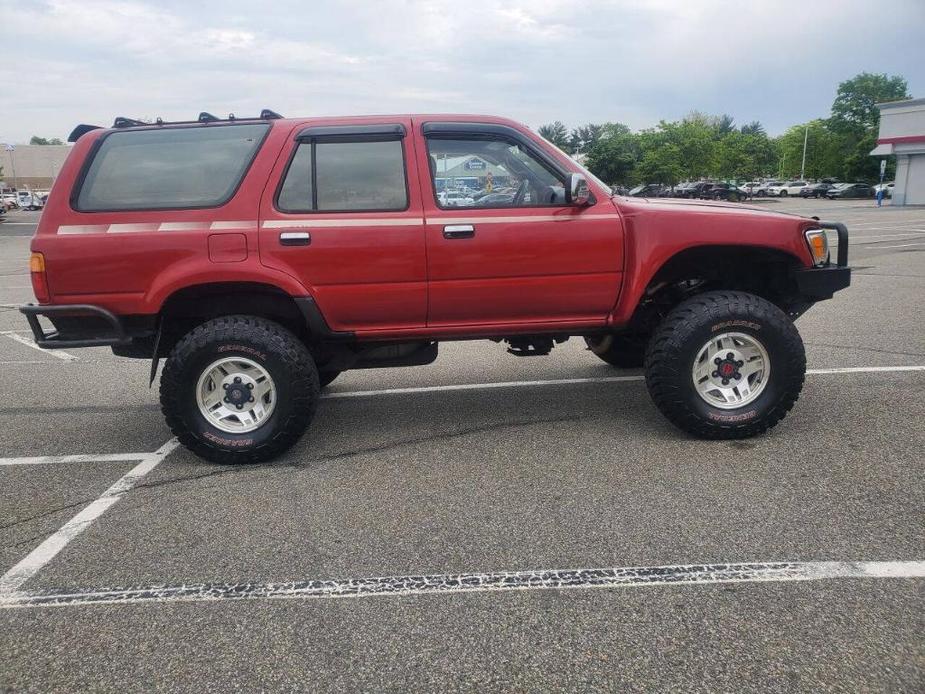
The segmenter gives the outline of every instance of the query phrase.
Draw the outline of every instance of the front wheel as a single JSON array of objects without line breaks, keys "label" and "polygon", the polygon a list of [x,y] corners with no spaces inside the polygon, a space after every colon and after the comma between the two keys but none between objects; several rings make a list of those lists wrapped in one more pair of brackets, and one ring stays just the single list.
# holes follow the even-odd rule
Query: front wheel
[{"label": "front wheel", "polygon": [[774,426],[792,409],[802,389],[806,367],[804,346],[795,326],[786,314],[768,301],[748,293],[732,291],[713,291],[696,296],[680,304],[668,314],[651,339],[645,358],[645,376],[649,392],[659,410],[676,426],[700,438],[713,439],[736,439],[754,436]]},{"label": "front wheel", "polygon": [[783,198],[788,196],[788,191],[784,190],[782,190],[779,196]]},{"label": "front wheel", "polygon": [[166,362],[160,384],[161,405],[168,424],[183,445],[204,458],[219,463],[251,463],[269,460],[292,446],[302,435],[313,417],[319,396],[319,376],[307,346],[288,330],[275,322],[252,316],[225,316],[208,321],[195,328],[176,344]]}]

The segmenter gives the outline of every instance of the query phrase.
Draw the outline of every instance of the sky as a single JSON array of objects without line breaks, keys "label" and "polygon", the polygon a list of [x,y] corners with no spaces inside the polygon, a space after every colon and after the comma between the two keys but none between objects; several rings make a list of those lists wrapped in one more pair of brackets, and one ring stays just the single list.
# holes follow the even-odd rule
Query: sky
[{"label": "sky", "polygon": [[863,71],[903,75],[914,97],[925,97],[925,0],[722,0],[336,0],[260,1],[0,0],[5,87],[0,98],[0,142],[24,143],[33,135],[65,138],[77,123],[110,125],[115,116],[188,121],[204,110],[223,117],[232,112],[242,118],[268,107],[287,116],[454,112],[503,115],[535,127],[557,119],[569,126],[615,120],[637,130],[696,111],[731,114],[738,124],[759,120],[773,136],[795,124],[828,115],[838,83]]}]

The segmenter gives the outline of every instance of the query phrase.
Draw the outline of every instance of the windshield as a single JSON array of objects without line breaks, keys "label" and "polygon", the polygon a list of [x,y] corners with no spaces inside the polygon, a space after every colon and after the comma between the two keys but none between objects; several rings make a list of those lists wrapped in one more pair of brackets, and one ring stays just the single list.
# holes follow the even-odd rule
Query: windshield
[{"label": "windshield", "polygon": [[568,154],[545,138],[539,136],[544,142],[564,156],[587,177],[595,182],[612,196],[611,187],[593,174]]}]

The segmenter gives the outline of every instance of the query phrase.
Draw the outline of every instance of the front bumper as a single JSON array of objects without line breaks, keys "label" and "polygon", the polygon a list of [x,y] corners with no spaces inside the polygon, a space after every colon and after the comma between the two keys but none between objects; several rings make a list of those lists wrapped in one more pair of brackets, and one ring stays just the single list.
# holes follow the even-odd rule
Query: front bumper
[{"label": "front bumper", "polygon": [[851,269],[848,265],[848,246],[849,238],[847,229],[844,224],[836,222],[819,221],[813,226],[823,229],[830,229],[836,231],[838,239],[836,264],[795,271],[793,275],[797,292],[804,301],[813,302],[829,299],[838,291],[850,286]]},{"label": "front bumper", "polygon": [[[36,305],[28,304],[19,309],[26,317],[32,331],[37,346],[48,349],[89,347],[94,346],[116,346],[129,344],[132,338],[127,332],[122,320],[110,311],[101,307],[92,305]],[[45,316],[54,324],[54,330],[47,333],[38,320],[38,316]]]},{"label": "front bumper", "polygon": [[831,299],[834,293],[850,285],[851,267],[822,267],[797,271],[794,274],[798,294],[806,300],[812,302]]}]

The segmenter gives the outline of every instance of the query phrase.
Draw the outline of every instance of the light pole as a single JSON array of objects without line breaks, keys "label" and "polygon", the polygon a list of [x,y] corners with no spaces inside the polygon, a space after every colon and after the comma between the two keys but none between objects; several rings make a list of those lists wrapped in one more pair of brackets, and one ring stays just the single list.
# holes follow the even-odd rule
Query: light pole
[{"label": "light pole", "polygon": [[807,150],[808,132],[808,123],[805,129],[803,151],[801,167],[800,180],[804,180],[805,168],[806,154]]},{"label": "light pole", "polygon": [[15,165],[15,159],[14,155],[15,147],[13,144],[6,143],[5,146],[6,151],[10,152],[10,157],[13,179],[13,188],[18,189],[16,172]]}]

